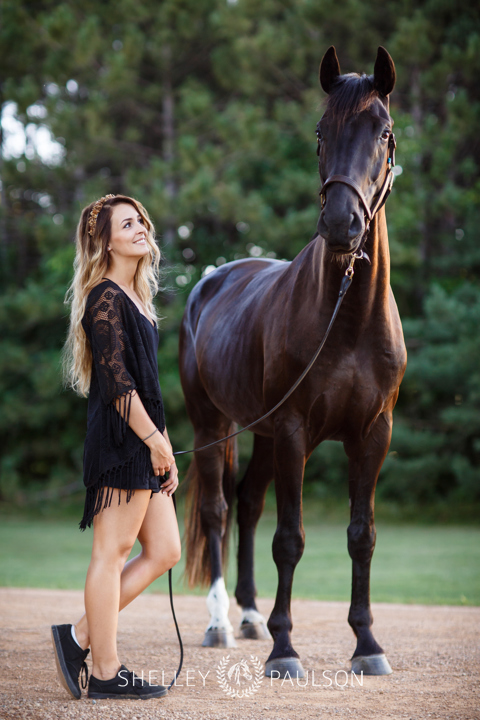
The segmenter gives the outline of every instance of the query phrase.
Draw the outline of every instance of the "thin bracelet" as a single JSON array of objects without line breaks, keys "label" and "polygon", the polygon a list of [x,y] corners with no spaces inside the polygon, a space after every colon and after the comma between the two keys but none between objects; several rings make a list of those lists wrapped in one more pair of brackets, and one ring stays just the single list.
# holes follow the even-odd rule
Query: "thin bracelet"
[{"label": "thin bracelet", "polygon": [[146,442],[144,441],[146,440],[153,436],[158,430],[158,428],[154,428],[156,429],[149,435],[142,440],[142,442]]}]

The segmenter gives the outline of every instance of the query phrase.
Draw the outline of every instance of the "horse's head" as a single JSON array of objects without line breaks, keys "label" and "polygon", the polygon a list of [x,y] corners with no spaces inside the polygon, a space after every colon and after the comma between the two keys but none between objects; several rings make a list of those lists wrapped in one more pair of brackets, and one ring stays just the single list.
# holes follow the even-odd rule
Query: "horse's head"
[{"label": "horse's head", "polygon": [[352,74],[342,75],[334,47],[330,47],[323,58],[320,67],[320,84],[329,97],[326,110],[317,127],[319,163],[319,170],[323,185],[321,193],[322,209],[317,228],[331,252],[340,255],[355,252],[360,246],[366,231],[379,196],[389,188],[394,145],[395,141],[392,131],[393,122],[389,114],[389,96],[395,84],[395,66],[390,56],[384,48],[379,47],[373,76]]}]

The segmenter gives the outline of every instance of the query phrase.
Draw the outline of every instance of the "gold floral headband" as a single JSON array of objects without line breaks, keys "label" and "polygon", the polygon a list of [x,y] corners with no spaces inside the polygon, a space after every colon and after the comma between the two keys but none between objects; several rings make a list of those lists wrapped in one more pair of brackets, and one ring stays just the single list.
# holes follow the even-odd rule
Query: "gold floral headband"
[{"label": "gold floral headband", "polygon": [[106,200],[112,199],[116,195],[110,194],[99,199],[94,205],[90,213],[88,221],[89,230],[88,231],[89,235],[93,237],[96,227],[97,217],[103,206]]}]

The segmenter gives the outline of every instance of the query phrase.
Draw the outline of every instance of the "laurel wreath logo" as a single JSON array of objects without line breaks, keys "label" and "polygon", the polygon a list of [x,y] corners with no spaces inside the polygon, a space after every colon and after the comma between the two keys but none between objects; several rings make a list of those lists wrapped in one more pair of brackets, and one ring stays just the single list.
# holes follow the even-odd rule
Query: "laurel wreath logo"
[{"label": "laurel wreath logo", "polygon": [[[222,690],[229,696],[233,698],[251,697],[259,688],[263,681],[264,673],[264,669],[262,664],[256,656],[250,655],[251,663],[255,670],[255,679],[248,687],[239,689],[232,687],[227,678],[227,667],[229,663],[230,656],[228,655],[223,657],[216,670],[217,679]],[[243,660],[238,663],[233,664],[229,671],[242,662],[246,664]]]}]

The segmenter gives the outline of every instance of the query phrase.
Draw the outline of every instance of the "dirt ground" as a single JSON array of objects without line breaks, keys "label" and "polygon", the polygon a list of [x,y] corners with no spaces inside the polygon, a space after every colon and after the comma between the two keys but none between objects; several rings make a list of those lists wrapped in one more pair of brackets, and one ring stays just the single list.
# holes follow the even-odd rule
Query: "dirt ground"
[{"label": "dirt ground", "polygon": [[[236,649],[202,649],[201,644],[208,619],[204,597],[176,596],[175,605],[185,647],[184,667],[175,687],[165,698],[146,701],[88,700],[85,691],[80,701],[73,701],[58,682],[50,637],[50,625],[75,621],[83,609],[83,592],[1,588],[0,593],[0,720],[23,718],[50,720],[60,718],[141,720],[170,718],[185,720],[224,720],[255,719],[303,720],[331,718],[418,720],[429,718],[480,720],[479,651],[480,608],[415,606],[380,604],[373,605],[375,636],[384,647],[393,670],[391,676],[356,678],[347,672],[354,647],[354,638],[346,620],[349,605],[339,602],[294,601],[292,605],[294,623],[293,642],[309,675],[301,680],[269,680],[258,670],[268,657],[272,642],[238,639]],[[178,664],[178,647],[167,595],[143,595],[121,613],[119,627],[119,658],[132,670],[156,683],[169,683]],[[244,659],[252,673],[249,680],[241,676],[238,684],[227,676],[229,668]],[[273,605],[273,600],[259,600],[259,608],[267,617]],[[240,614],[233,600],[229,617],[237,628]],[[237,695],[229,696],[219,683],[218,672],[224,688]]]}]

